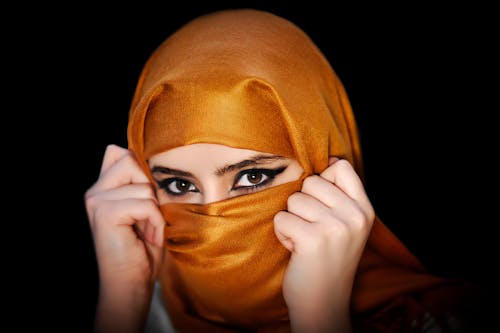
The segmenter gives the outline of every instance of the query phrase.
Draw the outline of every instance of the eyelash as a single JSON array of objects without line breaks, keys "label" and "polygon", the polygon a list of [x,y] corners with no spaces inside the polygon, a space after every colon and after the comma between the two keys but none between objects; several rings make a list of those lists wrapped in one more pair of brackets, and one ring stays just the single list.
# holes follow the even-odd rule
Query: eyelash
[{"label": "eyelash", "polygon": [[[250,169],[244,170],[239,172],[235,178],[235,181],[232,186],[232,191],[237,190],[243,190],[247,192],[251,192],[257,189],[270,184],[278,174],[282,173],[287,167],[283,166],[275,169]],[[246,174],[248,178],[248,176],[252,174],[258,174],[267,177],[262,181],[254,185],[236,187],[237,184],[242,181],[242,179]]]},{"label": "eyelash", "polygon": [[[174,178],[169,178],[159,181],[158,182],[159,187],[163,189],[167,194],[174,196],[180,196],[184,195],[188,192],[199,192],[199,190],[195,187],[193,183],[189,181],[182,178],[172,177]],[[182,182],[186,183],[189,187],[187,191],[185,192],[175,192],[170,189],[170,185],[174,184],[176,182],[180,183]],[[188,190],[192,187],[191,186],[195,188],[192,190]]]},{"label": "eyelash", "polygon": [[[232,186],[231,191],[244,191],[248,193],[254,191],[259,188],[263,187],[270,184],[278,174],[282,173],[286,169],[286,165],[275,169],[249,169],[241,171],[236,175],[235,180]],[[173,178],[169,178],[159,181],[158,182],[159,187],[164,190],[168,194],[174,196],[181,196],[185,195],[189,192],[197,193],[199,191],[192,182],[182,178],[174,177]],[[241,183],[243,176],[254,174],[261,175],[267,177],[262,181],[254,185],[236,186],[240,181]],[[184,182],[188,188],[185,192],[175,192],[170,189],[170,186],[176,182],[180,182],[179,183]],[[193,190],[189,188],[194,187]]]}]

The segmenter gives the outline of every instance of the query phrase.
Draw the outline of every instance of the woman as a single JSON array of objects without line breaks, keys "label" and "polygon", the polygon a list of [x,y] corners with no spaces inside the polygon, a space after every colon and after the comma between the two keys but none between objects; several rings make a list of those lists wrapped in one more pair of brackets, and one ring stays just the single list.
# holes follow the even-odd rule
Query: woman
[{"label": "woman", "polygon": [[362,332],[422,332],[432,328],[451,332],[466,328],[473,289],[460,280],[444,279],[427,273],[420,263],[377,217],[363,187],[363,165],[355,120],[344,88],[328,62],[307,35],[291,22],[267,12],[243,9],[217,12],[192,20],[167,39],[152,55],[143,69],[130,110],[127,149],[111,145],[106,151],[98,181],[85,193],[86,206],[94,238],[99,268],[100,288],[95,331],[138,332],[143,330],[149,311],[158,309],[151,305],[155,282],[176,331],[181,332]]}]

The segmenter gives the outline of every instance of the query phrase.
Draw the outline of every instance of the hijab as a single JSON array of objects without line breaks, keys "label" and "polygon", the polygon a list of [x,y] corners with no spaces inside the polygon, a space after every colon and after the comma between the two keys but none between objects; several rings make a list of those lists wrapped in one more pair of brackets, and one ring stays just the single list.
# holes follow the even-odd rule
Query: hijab
[{"label": "hijab", "polygon": [[[198,143],[214,143],[275,154],[296,159],[305,171],[299,180],[253,193],[205,205],[169,203],[160,207],[167,223],[165,230],[165,258],[159,277],[164,299],[173,323],[179,332],[290,331],[288,313],[281,292],[281,282],[290,254],[276,239],[273,229],[273,215],[285,209],[288,196],[300,189],[302,180],[309,175],[321,173],[328,165],[329,155],[347,159],[363,179],[363,165],[358,130],[350,103],[343,85],[326,58],[306,33],[293,23],[272,13],[251,9],[233,9],[206,14],[187,23],[166,39],[153,53],[144,66],[132,102],[129,115],[128,138],[129,146],[152,181],[147,162],[151,156],[181,146]],[[462,284],[428,274],[420,262],[381,221],[377,215],[360,262],[353,288],[351,310],[355,326],[390,332],[421,318],[425,312],[441,318],[455,299]]]}]

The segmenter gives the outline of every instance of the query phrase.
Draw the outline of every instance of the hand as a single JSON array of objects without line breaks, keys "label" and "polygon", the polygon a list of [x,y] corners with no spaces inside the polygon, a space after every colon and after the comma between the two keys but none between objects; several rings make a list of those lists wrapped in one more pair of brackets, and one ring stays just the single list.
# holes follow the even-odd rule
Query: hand
[{"label": "hand", "polygon": [[362,182],[348,161],[331,158],[329,167],[319,175],[310,176],[305,179],[301,191],[290,196],[288,200],[288,211],[282,211],[275,215],[275,231],[279,240],[292,254],[283,280],[283,294],[288,307],[293,332],[350,332],[349,310],[352,285],[358,264],[375,216],[373,208],[364,189]]},{"label": "hand", "polygon": [[[99,272],[100,289],[99,294],[99,302],[96,320],[96,331],[111,329],[115,332],[139,330],[136,325],[141,325],[149,305],[153,286],[162,258],[163,233],[164,221],[160,211],[153,187],[130,151],[115,145],[109,145],[106,150],[98,180],[85,194],[85,205],[94,240]],[[128,322],[124,318],[135,320],[134,324]],[[122,328],[116,327],[122,323]]]}]

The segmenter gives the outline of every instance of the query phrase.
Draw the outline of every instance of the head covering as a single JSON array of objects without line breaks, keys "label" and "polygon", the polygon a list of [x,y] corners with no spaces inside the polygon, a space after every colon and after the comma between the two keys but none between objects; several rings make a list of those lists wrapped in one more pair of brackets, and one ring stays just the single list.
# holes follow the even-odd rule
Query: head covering
[{"label": "head covering", "polygon": [[[270,188],[259,192],[205,205],[167,204],[161,207],[166,220],[166,255],[160,278],[167,306],[174,325],[180,332],[289,331],[287,310],[281,294],[281,279],[290,255],[273,235],[273,215],[285,208],[288,196],[299,189],[303,177],[325,170],[330,155],[348,159],[363,178],[363,169],[360,145],[355,119],[343,85],[322,53],[302,30],[287,20],[268,12],[250,9],[235,9],[216,12],[199,17],[180,28],[157,48],[144,67],[131,105],[128,132],[129,147],[135,154],[149,176],[147,161],[152,155],[180,146],[196,143],[215,143],[296,158],[305,171],[298,181]],[[444,295],[454,300],[455,284],[426,273],[422,265],[377,217],[360,263],[352,295],[353,320],[389,333],[395,325],[406,325],[430,311],[435,317],[449,310],[439,300]],[[443,290],[437,300],[428,294],[428,290]]]}]

